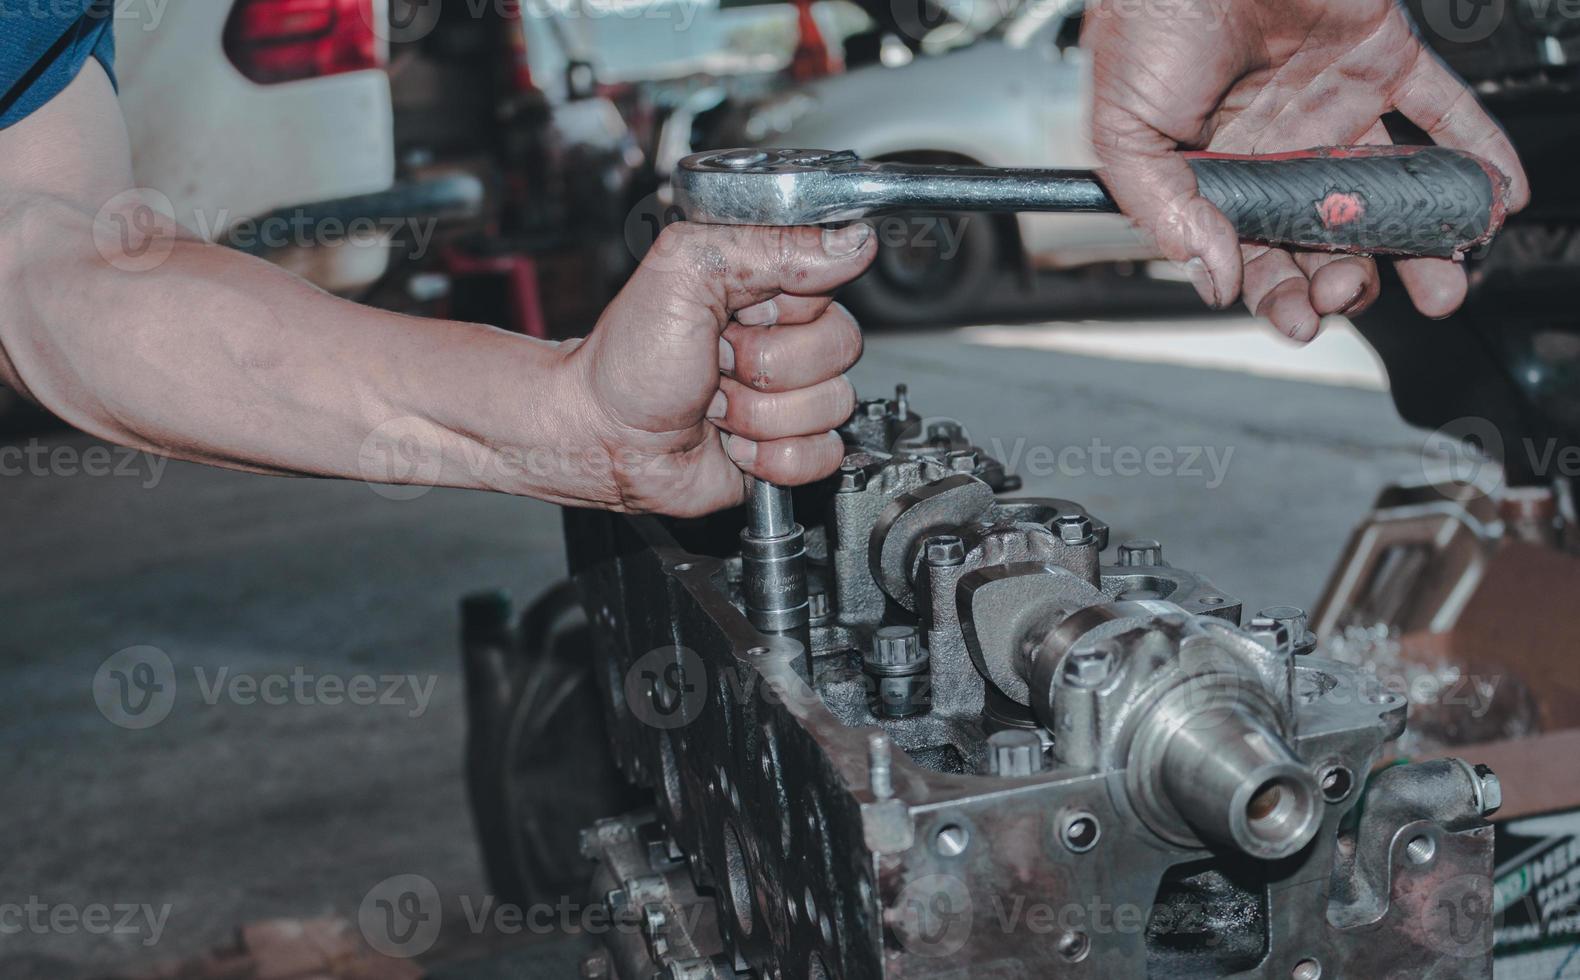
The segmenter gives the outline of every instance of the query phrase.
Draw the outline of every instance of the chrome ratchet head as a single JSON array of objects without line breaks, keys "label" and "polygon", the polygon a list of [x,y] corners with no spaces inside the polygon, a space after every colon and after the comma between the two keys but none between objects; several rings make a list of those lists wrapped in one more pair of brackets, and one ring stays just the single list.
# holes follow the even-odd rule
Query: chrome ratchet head
[{"label": "chrome ratchet head", "polygon": [[858,187],[862,174],[870,169],[853,151],[778,148],[744,148],[695,154],[682,159],[673,180],[675,205],[682,220],[713,224],[789,226],[854,220],[873,212]]},{"label": "chrome ratchet head", "polygon": [[1023,211],[1099,212],[1116,210],[1115,204],[1090,171],[1013,168],[864,161],[851,151],[745,148],[694,155],[682,161],[674,178],[675,204],[684,220],[721,224],[802,225],[849,221],[869,216],[908,211],[1018,212]]}]

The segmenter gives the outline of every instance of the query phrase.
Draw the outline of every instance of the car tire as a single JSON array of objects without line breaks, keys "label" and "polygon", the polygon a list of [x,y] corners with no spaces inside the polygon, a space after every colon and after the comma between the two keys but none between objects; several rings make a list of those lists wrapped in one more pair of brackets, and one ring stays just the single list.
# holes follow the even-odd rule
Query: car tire
[{"label": "car tire", "polygon": [[984,305],[984,294],[999,276],[1000,235],[993,218],[983,214],[912,213],[872,219],[880,241],[878,256],[864,275],[847,286],[840,297],[864,323],[909,326],[956,322],[974,316]]}]

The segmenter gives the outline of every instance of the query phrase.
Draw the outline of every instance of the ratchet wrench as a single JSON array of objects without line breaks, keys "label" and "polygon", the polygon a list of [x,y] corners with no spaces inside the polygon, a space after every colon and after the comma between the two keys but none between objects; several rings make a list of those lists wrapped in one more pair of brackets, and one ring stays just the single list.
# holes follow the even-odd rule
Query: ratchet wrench
[{"label": "ratchet wrench", "polygon": [[[1488,241],[1502,225],[1507,177],[1480,157],[1442,147],[1360,146],[1325,148],[1265,156],[1187,153],[1202,195],[1231,219],[1243,241],[1308,250],[1450,258]],[[683,219],[703,223],[789,226],[840,222],[901,211],[956,211],[1117,213],[1119,208],[1093,171],[866,162],[850,151],[745,148],[692,155],[681,162],[675,177],[675,204]]]},{"label": "ratchet wrench", "polygon": [[[1329,147],[1264,157],[1187,153],[1201,193],[1231,220],[1243,241],[1310,250],[1451,258],[1489,240],[1502,225],[1507,177],[1474,155],[1439,147]],[[850,151],[744,148],[690,155],[681,162],[673,180],[677,216],[699,223],[786,226],[841,222],[901,211],[1085,212],[1114,213],[1120,210],[1093,171],[866,162]],[[747,527],[742,531],[744,603],[748,618],[760,631],[806,637],[808,616],[802,528],[793,519],[789,489],[753,479],[749,482]]]}]

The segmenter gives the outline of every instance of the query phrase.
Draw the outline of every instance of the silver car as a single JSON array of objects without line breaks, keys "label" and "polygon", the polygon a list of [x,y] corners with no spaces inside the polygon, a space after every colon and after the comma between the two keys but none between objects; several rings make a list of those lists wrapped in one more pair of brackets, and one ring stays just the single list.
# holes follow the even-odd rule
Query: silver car
[{"label": "silver car", "polygon": [[[935,54],[919,54],[902,64],[873,64],[815,81],[757,107],[746,120],[746,138],[759,144],[856,151],[861,157],[1000,166],[1095,166],[1088,125],[1090,76],[1087,54],[1078,47],[1081,7],[1066,0],[1033,0],[970,41]],[[1021,215],[1009,216],[913,215],[877,223],[884,246],[872,271],[851,287],[848,299],[869,316],[895,323],[947,319],[969,314],[1006,270],[1065,269],[1097,263],[1150,259],[1152,252],[1121,215]]]}]

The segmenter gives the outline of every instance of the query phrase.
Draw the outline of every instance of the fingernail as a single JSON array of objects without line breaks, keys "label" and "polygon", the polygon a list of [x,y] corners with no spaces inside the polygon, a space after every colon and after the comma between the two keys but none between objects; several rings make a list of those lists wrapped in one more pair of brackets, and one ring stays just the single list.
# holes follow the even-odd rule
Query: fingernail
[{"label": "fingernail", "polygon": [[832,257],[840,257],[852,254],[860,249],[872,235],[872,227],[860,221],[838,228],[825,229],[822,235],[822,243],[826,254]]},{"label": "fingernail", "polygon": [[734,370],[736,362],[735,353],[732,346],[724,339],[720,337],[718,351],[719,368],[723,372],[729,372]]},{"label": "fingernail", "polygon": [[724,417],[727,411],[728,405],[727,395],[721,389],[714,394],[706,413],[706,419],[718,419]]},{"label": "fingernail", "polygon": [[754,463],[758,452],[758,443],[733,434],[725,435],[724,445],[727,453],[738,466],[747,467]]},{"label": "fingernail", "polygon": [[1184,263],[1184,270],[1190,281],[1204,302],[1213,309],[1221,309],[1223,304],[1220,299],[1209,268],[1200,257],[1193,257]]},{"label": "fingernail", "polygon": [[773,299],[769,299],[740,310],[736,313],[735,318],[741,324],[747,326],[767,326],[778,322],[779,310],[776,303]]},{"label": "fingernail", "polygon": [[1366,284],[1362,283],[1357,289],[1355,293],[1339,312],[1343,315],[1347,316],[1355,312],[1361,305],[1367,290]]}]

